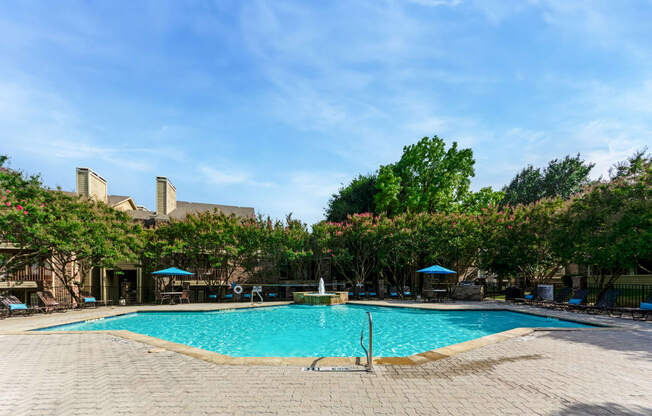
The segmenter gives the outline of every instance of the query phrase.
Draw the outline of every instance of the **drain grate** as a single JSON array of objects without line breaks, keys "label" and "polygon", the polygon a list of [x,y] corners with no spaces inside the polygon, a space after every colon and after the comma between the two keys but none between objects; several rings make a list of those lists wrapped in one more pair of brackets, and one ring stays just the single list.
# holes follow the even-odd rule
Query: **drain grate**
[{"label": "drain grate", "polygon": [[367,371],[364,369],[357,368],[351,367],[303,367],[302,370],[304,372],[352,372]]}]

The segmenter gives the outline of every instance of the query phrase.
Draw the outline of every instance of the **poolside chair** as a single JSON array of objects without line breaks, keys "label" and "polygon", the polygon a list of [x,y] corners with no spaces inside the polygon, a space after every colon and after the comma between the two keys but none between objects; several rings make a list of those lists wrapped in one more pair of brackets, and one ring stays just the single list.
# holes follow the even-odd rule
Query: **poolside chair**
[{"label": "poolside chair", "polygon": [[619,291],[612,288],[610,288],[603,294],[601,298],[597,301],[595,305],[589,306],[585,306],[585,310],[589,313],[596,313],[611,312],[614,308],[614,306],[617,300],[619,295]]},{"label": "poolside chair", "polygon": [[642,302],[641,302],[638,308],[618,308],[613,310],[618,310],[621,314],[625,312],[630,313],[633,320],[643,320],[647,321],[652,315],[652,293]]},{"label": "poolside chair", "polygon": [[209,294],[208,297],[208,299],[213,301],[217,301],[218,295],[216,294]]},{"label": "poolside chair", "polygon": [[277,298],[277,293],[273,292],[269,292],[271,293],[267,293],[267,297],[271,299],[275,299],[274,300]]},{"label": "poolside chair", "polygon": [[369,292],[369,296],[374,298],[377,297],[377,293],[375,292]]},{"label": "poolside chair", "polygon": [[87,296],[83,295],[81,298],[81,302],[79,305],[80,308],[92,307],[95,308],[97,307],[97,302],[95,297],[91,296]]},{"label": "poolside chair", "polygon": [[12,316],[15,313],[21,313],[26,315],[30,315],[34,312],[34,308],[26,307],[28,306],[22,303],[19,299],[12,295],[9,296],[1,297],[0,302],[3,305],[7,312],[8,316]]},{"label": "poolside chair", "polygon": [[568,310],[573,310],[582,309],[587,300],[588,292],[586,289],[577,289],[567,303],[555,303],[555,308],[558,308]]},{"label": "poolside chair", "polygon": [[396,298],[398,297],[398,293],[395,291],[390,291],[390,297],[392,298]]},{"label": "poolside chair", "polygon": [[251,299],[251,294],[249,293],[244,293],[243,296],[244,299]]},{"label": "poolside chair", "polygon": [[180,304],[185,302],[189,304],[190,302],[189,295],[189,291],[187,290],[183,290],[181,295],[179,301]]},{"label": "poolside chair", "polygon": [[55,311],[65,311],[65,306],[56,301],[56,300],[49,291],[36,291],[36,295],[43,305],[43,311],[47,313]]}]

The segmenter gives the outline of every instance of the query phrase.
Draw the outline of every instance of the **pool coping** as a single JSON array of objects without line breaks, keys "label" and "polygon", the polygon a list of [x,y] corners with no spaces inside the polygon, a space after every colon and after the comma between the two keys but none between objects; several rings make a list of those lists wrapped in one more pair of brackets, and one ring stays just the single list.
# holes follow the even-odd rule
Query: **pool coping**
[{"label": "pool coping", "polygon": [[[156,310],[138,309],[125,312],[106,313],[99,316],[55,325],[40,326],[28,330],[10,331],[0,331],[0,335],[47,335],[74,334],[104,334],[142,343],[154,347],[147,353],[174,352],[219,365],[284,366],[318,367],[323,366],[364,366],[367,358],[359,357],[236,357],[223,354],[126,330],[68,331],[48,331],[46,329],[78,323],[139,313],[164,312],[204,312],[249,309],[265,307],[287,306],[292,303],[285,304],[240,306],[219,309],[173,310]],[[611,329],[629,329],[615,325],[607,325],[586,320],[561,318],[532,311],[521,311],[509,307],[489,308],[455,309],[456,308],[436,309],[409,304],[399,305],[377,305],[356,301],[348,303],[353,305],[407,308],[433,311],[507,311],[557,319],[578,323],[591,326],[584,328],[537,327],[520,327],[451,345],[403,357],[373,357],[374,364],[383,365],[415,366],[450,357],[485,346],[532,334],[536,331],[588,331]]]}]

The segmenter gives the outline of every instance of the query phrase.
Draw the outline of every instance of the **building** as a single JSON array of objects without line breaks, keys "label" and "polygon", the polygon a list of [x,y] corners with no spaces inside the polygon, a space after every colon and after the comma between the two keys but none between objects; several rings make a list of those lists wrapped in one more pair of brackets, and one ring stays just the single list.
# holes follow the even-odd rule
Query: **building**
[{"label": "building", "polygon": [[[217,211],[229,215],[233,214],[243,218],[255,216],[255,208],[182,201],[176,200],[176,189],[169,179],[161,176],[155,179],[156,210],[152,211],[136,203],[132,197],[123,195],[112,195],[108,193],[109,187],[107,181],[101,176],[89,168],[79,167],[76,171],[76,192],[65,192],[72,196],[80,196],[102,202],[117,210],[122,211],[146,227],[154,227],[174,219],[181,220],[191,214]],[[96,268],[82,278],[82,291],[100,301],[107,300],[115,302],[123,298],[129,303],[140,303],[153,300],[153,285],[150,278],[144,278],[140,264],[124,263],[113,269]],[[58,301],[66,303],[71,302],[71,296],[61,284],[52,271],[39,265],[33,265],[21,270],[0,275],[0,290],[10,291],[26,302],[34,303],[33,295],[40,288],[50,290]],[[10,252],[18,249],[6,244],[0,244],[0,251]]]}]

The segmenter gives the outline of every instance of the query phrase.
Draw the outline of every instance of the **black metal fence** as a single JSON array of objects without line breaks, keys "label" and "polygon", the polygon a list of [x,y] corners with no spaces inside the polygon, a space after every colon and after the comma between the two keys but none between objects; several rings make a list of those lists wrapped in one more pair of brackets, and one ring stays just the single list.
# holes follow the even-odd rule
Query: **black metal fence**
[{"label": "black metal fence", "polygon": [[[618,297],[616,302],[616,306],[623,307],[639,307],[640,303],[650,299],[652,295],[652,285],[648,284],[615,284],[612,286],[618,293]],[[505,295],[505,288],[500,288],[496,285],[489,284],[486,286],[485,297],[494,299]],[[594,305],[598,300],[600,293],[600,289],[596,286],[590,284],[587,288],[588,292],[587,302]],[[554,295],[557,299],[564,289],[564,284],[554,284]],[[567,292],[566,299],[559,299],[564,302],[569,299],[573,292],[573,290]]]},{"label": "black metal fence", "polygon": [[[639,307],[640,303],[648,299],[652,294],[652,285],[640,284],[614,284],[613,287],[618,293],[618,297],[616,302],[616,306],[625,307]],[[588,290],[588,297],[587,302],[593,304],[597,301],[600,294],[600,289],[596,286],[589,285],[587,288]]]}]

